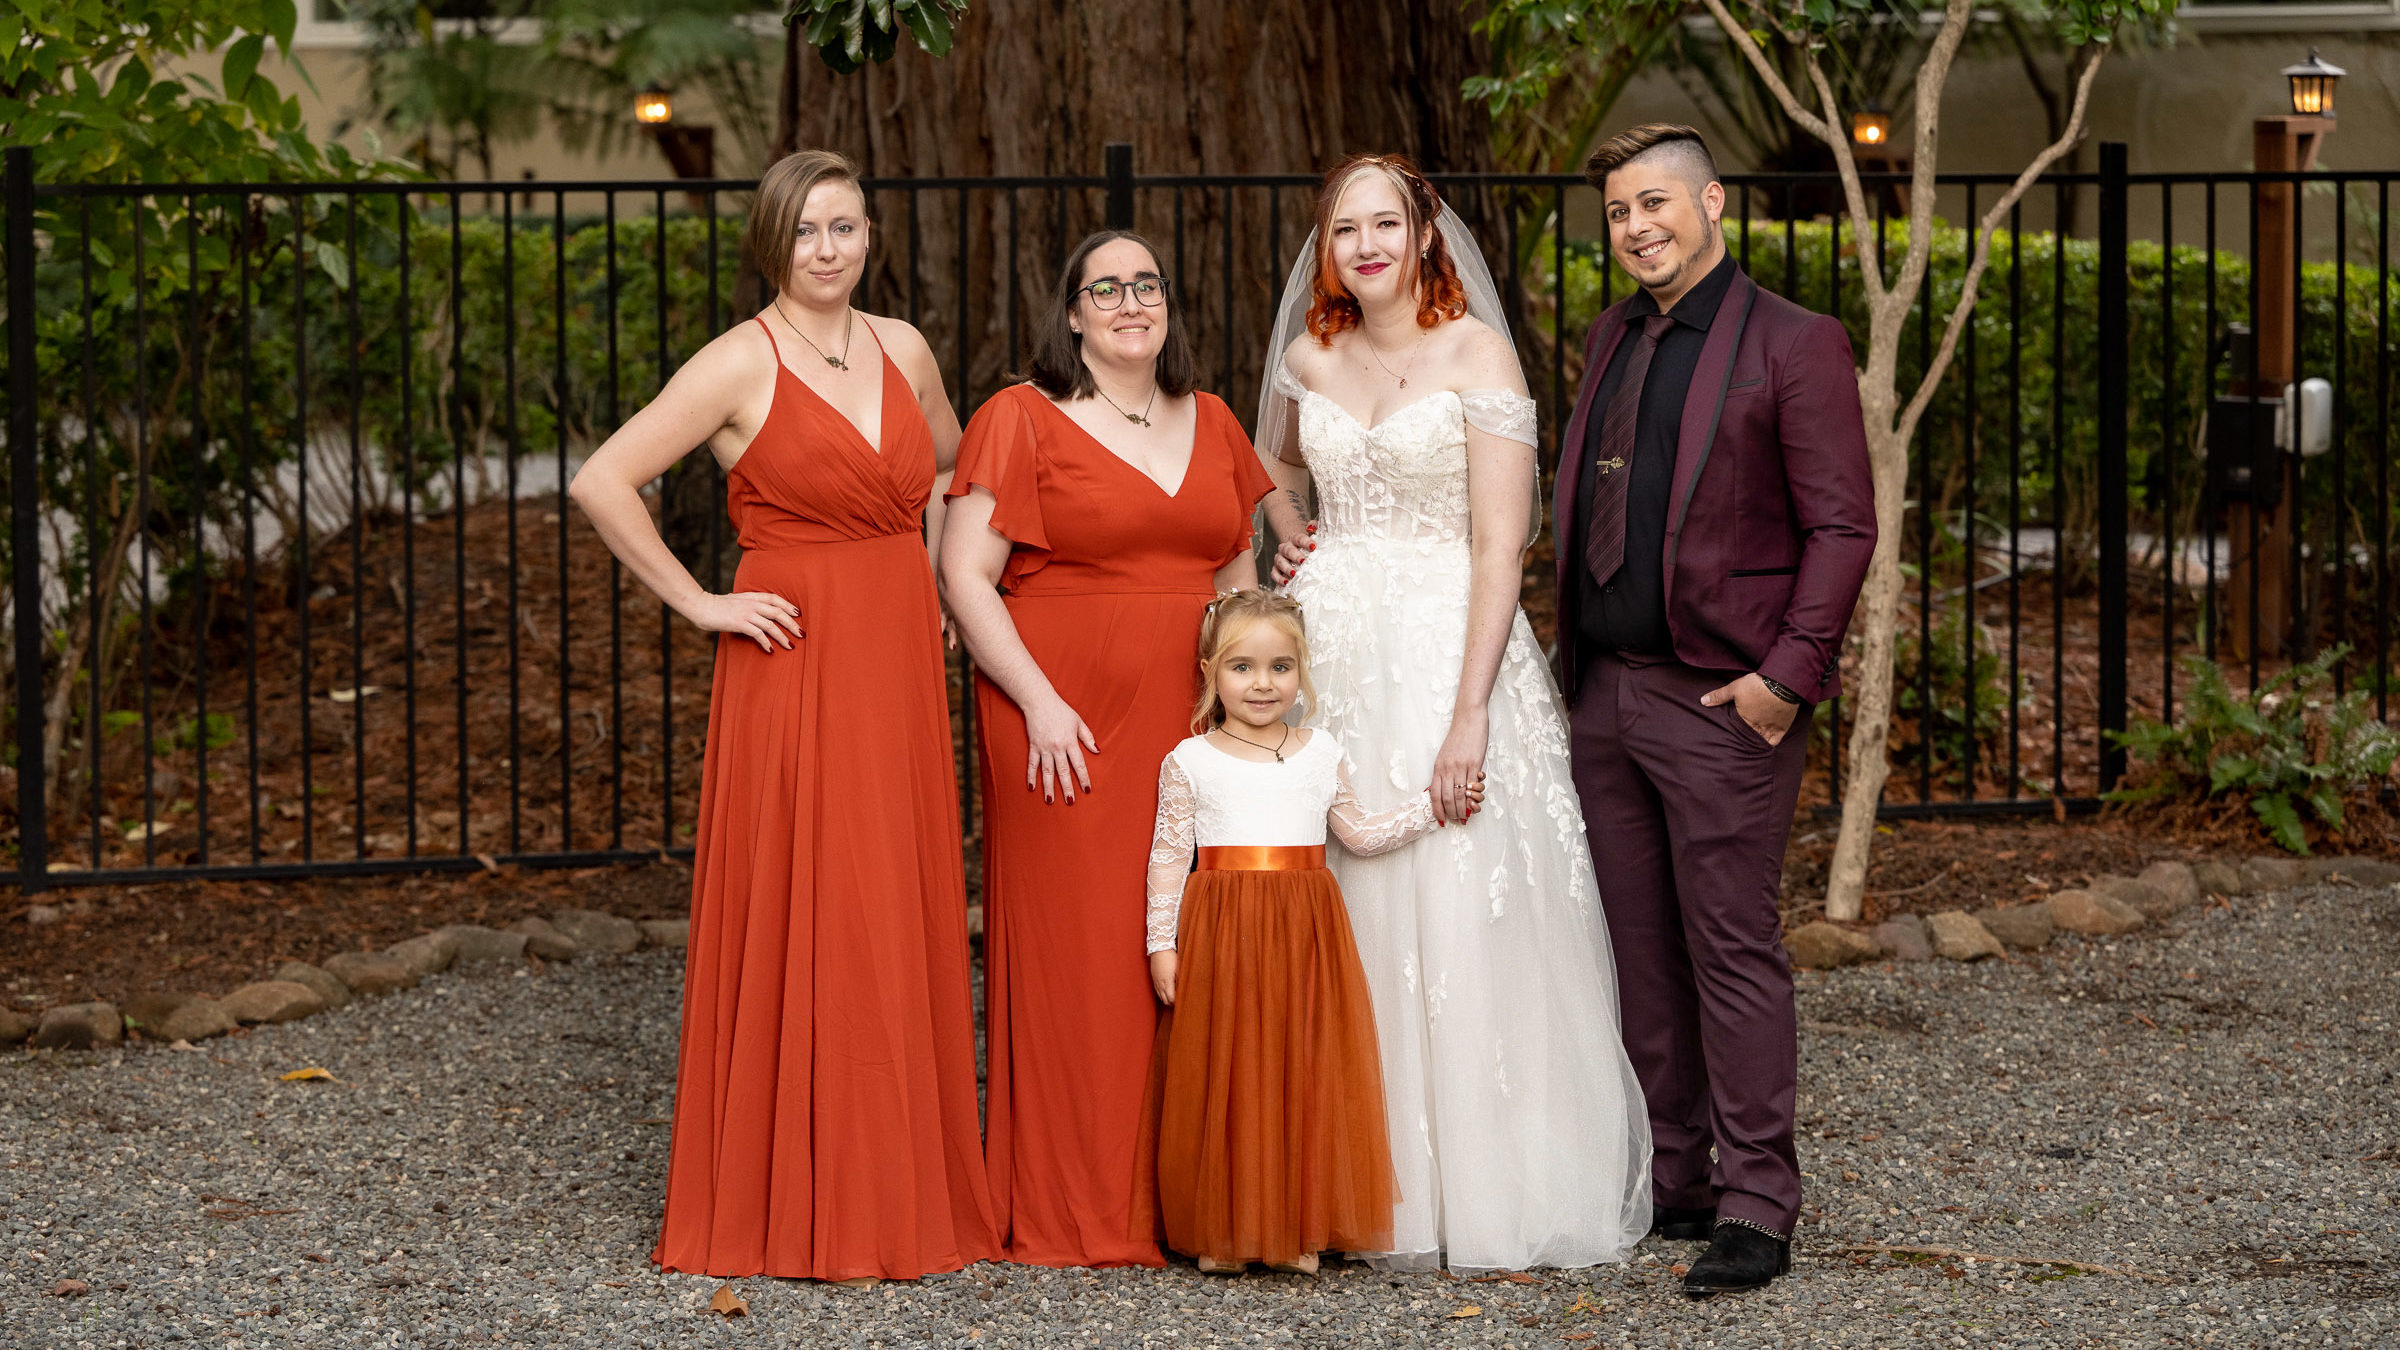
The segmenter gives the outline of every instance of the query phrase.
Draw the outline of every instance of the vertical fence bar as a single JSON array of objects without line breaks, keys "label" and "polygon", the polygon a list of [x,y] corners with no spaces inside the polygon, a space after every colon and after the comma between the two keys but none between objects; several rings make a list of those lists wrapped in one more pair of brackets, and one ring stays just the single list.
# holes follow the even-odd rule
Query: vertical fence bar
[{"label": "vertical fence bar", "polygon": [[2375,620],[2378,679],[2376,703],[2378,719],[2389,718],[2394,674],[2389,660],[2392,612],[2395,604],[2390,567],[2391,543],[2391,495],[2388,470],[2392,455],[2391,421],[2390,238],[2390,177],[2379,181],[2377,240],[2376,439],[2376,591]]},{"label": "vertical fence bar", "polygon": [[[2203,185],[2203,314],[2200,391],[2202,408],[2212,408],[2216,394],[2217,294],[2217,188],[2213,182]],[[2217,662],[2221,639],[2222,620],[2216,574],[2219,543],[2219,501],[2212,474],[2202,472],[2200,528],[2203,533],[2203,591],[2200,620],[2203,637],[2200,646],[2211,663]]]},{"label": "vertical fence bar", "polygon": [[[2246,574],[2247,626],[2246,643],[2249,689],[2255,695],[2260,682],[2259,625],[2261,524],[2256,498],[2260,490],[2254,444],[2244,446],[2252,465],[2252,508],[2246,511],[2247,537],[2240,554]],[[2261,311],[2260,282],[2260,233],[2262,185],[2253,184],[2248,195],[2249,221],[2247,248],[2250,265],[2247,270],[2248,292],[2246,313],[2252,331],[2246,372],[2248,426],[2255,427],[2260,414],[2258,387],[2260,379],[2259,335]]]},{"label": "vertical fence bar", "polygon": [[1235,370],[1234,321],[1235,290],[1234,279],[1234,200],[1232,187],[1228,185],[1221,190],[1221,203],[1223,238],[1221,257],[1222,305],[1222,350],[1219,386],[1230,391]]},{"label": "vertical fence bar", "polygon": [[2174,445],[2178,391],[2175,366],[2173,183],[2160,184],[2161,237],[2161,310],[2160,487],[2157,504],[2162,537],[2161,620],[2161,719],[2170,724],[2174,721],[2175,606],[2179,560],[2176,547]]},{"label": "vertical fence bar", "polygon": [[470,724],[468,718],[468,630],[466,614],[466,510],[464,464],[468,451],[465,423],[463,236],[461,217],[463,193],[450,194],[451,269],[450,278],[451,340],[451,388],[449,397],[452,485],[450,505],[453,521],[454,710],[457,808],[456,853],[463,856],[473,851],[470,846]]},{"label": "vertical fence bar", "polygon": [[2022,355],[2023,290],[2022,197],[2010,209],[2010,245],[2008,381],[2010,392],[2008,431],[2009,460],[2008,519],[2008,597],[2009,631],[2008,672],[2009,728],[2008,749],[2009,799],[2022,796],[2021,719],[2022,546],[2023,416]]},{"label": "vertical fence bar", "polygon": [[2304,549],[2308,524],[2304,497],[2308,476],[2299,438],[2299,390],[2306,373],[2304,361],[2307,310],[2304,281],[2305,254],[2304,193],[2307,183],[2296,175],[2289,180],[2288,196],[2291,212],[2288,240],[2290,251],[2290,362],[2287,374],[2294,395],[2286,401],[2285,411],[2293,433],[2287,455],[2290,476],[2287,490],[2290,519],[2288,560],[2287,633],[2279,636],[2290,660],[2297,662],[2311,656],[2316,648],[2316,629],[2306,605]]},{"label": "vertical fence bar", "polygon": [[414,859],[419,846],[417,711],[418,698],[415,627],[416,451],[414,441],[414,345],[411,280],[412,246],[410,230],[413,214],[408,196],[395,196],[395,227],[397,232],[400,384],[399,431],[401,459],[402,617],[405,855]]},{"label": "vertical fence bar", "polygon": [[352,716],[353,855],[358,858],[366,857],[365,757],[364,753],[365,677],[363,650],[365,580],[363,570],[363,444],[361,416],[364,400],[362,332],[359,306],[358,221],[360,201],[355,192],[348,197],[345,248],[347,267],[345,344],[349,377],[350,549]]},{"label": "vertical fence bar", "polygon": [[[93,315],[91,199],[79,202],[81,230],[80,260],[82,399],[83,418],[87,613],[97,626],[101,606],[100,473],[97,434],[96,352]],[[101,748],[100,634],[95,625],[88,640],[85,680],[87,703],[84,731],[89,794],[88,825],[90,845],[89,867],[104,866]],[[254,697],[250,720],[253,854],[256,846],[256,731]],[[241,365],[243,376],[243,407],[248,410],[246,328]],[[245,326],[247,321],[247,255],[243,255],[243,298]],[[12,407],[33,407],[30,398],[12,396]],[[250,665],[255,691],[255,653],[252,649]]]},{"label": "vertical fence bar", "polygon": [[36,311],[34,282],[33,177],[30,149],[18,145],[5,150],[6,259],[8,296],[9,409],[8,432],[11,449],[11,530],[17,754],[19,826],[19,887],[27,895],[44,890],[47,874],[46,788],[43,757],[44,728],[39,517],[40,470],[38,461],[34,315]]},{"label": "vertical fence bar", "polygon": [[[2332,641],[2336,647],[2347,646],[2349,502],[2347,498],[2346,411],[2348,401],[2346,379],[2349,323],[2348,298],[2348,182],[2335,179],[2335,297],[2333,335],[2333,400],[2330,430],[2334,488],[2330,498],[2328,530],[2329,560],[2333,568]],[[2336,696],[2346,693],[2349,658],[2346,654],[2332,671]],[[2304,370],[2296,364],[2294,381],[2297,386]],[[2300,425],[2295,413],[2294,426]]]},{"label": "vertical fence bar", "polygon": [[567,336],[565,192],[554,192],[552,220],[554,269],[553,304],[553,414],[556,484],[553,510],[558,567],[557,621],[558,633],[557,707],[559,784],[559,852],[573,851],[572,778],[573,739],[571,674],[572,664],[570,597],[571,562],[568,487],[569,426]]},{"label": "vertical fence bar", "polygon": [[1134,175],[1133,146],[1129,143],[1114,142],[1104,145],[1104,169],[1106,180],[1106,228],[1114,230],[1130,230],[1134,228]]},{"label": "vertical fence bar", "polygon": [[2100,600],[2099,607],[2099,789],[2102,794],[2114,789],[2125,767],[2125,748],[2113,738],[2122,735],[2127,724],[2128,516],[2128,386],[2130,345],[2127,265],[2128,199],[2126,142],[2110,141],[2100,145],[2098,324],[2098,511]]},{"label": "vertical fence bar", "polygon": [[[674,847],[674,755],[673,670],[675,634],[673,610],[662,600],[657,605],[659,625],[661,736],[661,821],[658,847],[662,853]],[[657,191],[653,204],[655,225],[654,272],[656,343],[653,399],[663,392],[669,379],[667,228],[667,201],[664,189]],[[915,205],[912,200],[912,236]],[[665,496],[662,490],[662,517]]]},{"label": "vertical fence bar", "polygon": [[[1933,603],[1934,492],[1932,432],[1921,420],[1914,434],[1912,452],[1917,456],[1919,471],[1917,517],[1920,558],[1920,644],[1918,652],[1919,704],[1917,738],[1921,803],[1933,799],[1933,725],[1937,712],[1932,683],[1933,635],[1932,619]],[[1930,274],[1920,287],[1915,310],[1918,345],[1917,373],[1920,381],[1931,365],[1931,321],[1934,299]],[[1838,255],[1833,261],[1838,272]]]},{"label": "vertical fence bar", "polygon": [[[137,485],[134,542],[140,553],[137,602],[143,828],[143,866],[156,865],[156,823],[153,698],[155,665],[152,590],[151,485],[149,383],[145,198],[137,197],[130,200],[133,228],[134,351]],[[305,477],[301,478],[302,540],[306,538]],[[296,352],[302,350],[295,335]]]},{"label": "vertical fence bar", "polygon": [[505,519],[507,575],[505,587],[508,683],[509,852],[522,853],[522,747],[518,497],[520,444],[518,419],[517,340],[515,300],[517,281],[514,259],[514,194],[502,194],[502,329],[503,385],[502,401],[506,500]]},{"label": "vertical fence bar", "polygon": [[[238,468],[242,485],[242,525],[245,675],[245,715],[247,724],[249,859],[254,864],[263,860],[260,727],[259,713],[255,450],[257,436],[253,374],[252,255],[251,199],[246,196],[239,201],[238,276],[241,329],[238,346],[237,371],[242,432],[238,452]],[[95,729],[99,712],[96,669],[92,706]],[[99,764],[96,730],[92,763],[96,782]],[[102,865],[97,849],[99,830],[94,819],[95,866]],[[86,325],[90,321],[87,288]],[[96,789],[94,797],[95,811],[100,800]],[[87,387],[87,418],[91,396]]]},{"label": "vertical fence bar", "polygon": [[201,373],[209,367],[202,355],[198,303],[199,252],[198,245],[199,217],[197,194],[184,195],[186,245],[185,312],[188,409],[192,480],[187,493],[192,512],[193,583],[189,651],[195,687],[193,796],[197,837],[196,861],[203,866],[209,862],[210,829],[208,643],[210,587],[206,543],[206,457],[209,438]]},{"label": "vertical fence bar", "polygon": [[1564,422],[1567,415],[1564,370],[1567,293],[1565,238],[1565,185],[1553,187],[1551,220],[1552,232],[1552,262],[1551,387],[1549,415],[1545,420],[1550,448],[1548,459],[1549,476],[1537,480],[1537,487],[1553,481],[1564,452],[1563,439]]},{"label": "vertical fence bar", "polygon": [[[610,845],[613,850],[623,848],[624,803],[623,620],[622,566],[611,553],[609,565],[610,705],[607,737],[610,743],[611,822]],[[619,399],[620,369],[618,301],[620,289],[617,238],[617,193],[605,192],[604,237],[607,293],[605,306],[606,340],[605,425],[611,433],[620,425]]]},{"label": "vertical fence bar", "polygon": [[2065,240],[2058,226],[2064,221],[2072,187],[2063,181],[2054,184],[2052,241],[2050,462],[2051,480],[2052,706],[2052,795],[2065,797],[2064,754],[2065,727],[2064,684],[2066,541],[2066,516],[2064,478],[2066,434],[2064,388],[2068,367],[2065,351]]},{"label": "vertical fence bar", "polygon": [[[1964,659],[1964,796],[1967,801],[1976,800],[1980,745],[1978,696],[1980,684],[1976,664],[1980,608],[1977,503],[1977,456],[1980,415],[1977,328],[1976,318],[1982,301],[1979,289],[1976,306],[1966,315],[1963,346],[1964,408],[1961,429],[1963,455],[1961,529],[1963,572],[1961,580]],[[1967,183],[1965,220],[1978,220],[1976,182]]]}]

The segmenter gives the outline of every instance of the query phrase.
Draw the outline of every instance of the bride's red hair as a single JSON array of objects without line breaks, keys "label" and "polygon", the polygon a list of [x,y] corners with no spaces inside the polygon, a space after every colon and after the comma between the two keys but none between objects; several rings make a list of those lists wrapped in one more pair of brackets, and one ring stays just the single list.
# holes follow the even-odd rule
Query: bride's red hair
[{"label": "bride's red hair", "polygon": [[[1354,180],[1368,173],[1382,173],[1400,193],[1411,238],[1424,233],[1440,213],[1442,203],[1437,191],[1407,156],[1354,154],[1341,161],[1325,176],[1315,212],[1316,262],[1312,301],[1305,320],[1308,332],[1321,344],[1361,323],[1360,305],[1341,283],[1332,255],[1331,224],[1340,200]],[[1426,330],[1467,313],[1466,295],[1440,229],[1432,229],[1427,252],[1417,263],[1418,325]]]}]

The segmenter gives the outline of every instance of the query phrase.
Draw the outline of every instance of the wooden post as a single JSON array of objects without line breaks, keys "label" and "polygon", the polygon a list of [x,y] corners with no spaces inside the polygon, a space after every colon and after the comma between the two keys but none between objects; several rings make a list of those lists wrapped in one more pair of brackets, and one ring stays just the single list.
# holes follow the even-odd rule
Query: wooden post
[{"label": "wooden post", "polygon": [[[2261,656],[2299,647],[2299,635],[2294,632],[2294,520],[2298,507],[2298,455],[2284,452],[2277,461],[2283,478],[2281,499],[2271,510],[2258,510],[2246,501],[2227,506],[2227,536],[2232,559],[2228,585],[2228,632],[2236,658],[2249,659],[2254,631]],[[2280,397],[2286,385],[2296,383],[2297,282],[2295,264],[2302,243],[2296,236],[2297,184],[2285,182],[2257,183],[2257,233],[2251,259],[2259,308],[2253,324],[2256,353],[2256,393],[2261,397]],[[2322,138],[2335,125],[2330,117],[2290,114],[2258,118],[2254,125],[2254,172],[2293,173],[2313,170]],[[2249,392],[2250,370],[2233,370],[2234,394]]]}]

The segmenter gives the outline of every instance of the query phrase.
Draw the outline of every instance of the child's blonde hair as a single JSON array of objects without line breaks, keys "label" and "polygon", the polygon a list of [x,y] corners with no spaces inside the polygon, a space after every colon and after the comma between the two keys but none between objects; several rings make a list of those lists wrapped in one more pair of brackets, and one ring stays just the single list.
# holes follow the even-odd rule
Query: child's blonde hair
[{"label": "child's blonde hair", "polygon": [[1217,694],[1218,668],[1227,647],[1254,624],[1267,623],[1284,631],[1293,641],[1299,665],[1299,695],[1307,706],[1313,707],[1315,695],[1309,673],[1308,647],[1302,606],[1286,595],[1255,587],[1218,597],[1205,611],[1199,639],[1200,689],[1191,724],[1193,734],[1203,734],[1223,722],[1225,713]]}]

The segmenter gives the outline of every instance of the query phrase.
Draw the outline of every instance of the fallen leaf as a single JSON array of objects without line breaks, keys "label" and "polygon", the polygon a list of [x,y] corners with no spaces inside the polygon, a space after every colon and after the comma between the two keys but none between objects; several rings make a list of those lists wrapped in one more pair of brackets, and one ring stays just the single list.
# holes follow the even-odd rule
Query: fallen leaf
[{"label": "fallen leaf", "polygon": [[1593,1339],[1595,1333],[1587,1332],[1579,1332],[1562,1335],[1559,1339],[1566,1342],[1579,1342]]},{"label": "fallen leaf", "polygon": [[280,1076],[280,1081],[288,1082],[303,1081],[337,1081],[330,1072],[320,1067],[309,1067],[286,1073]]},{"label": "fallen leaf", "polygon": [[177,1039],[168,1046],[170,1051],[192,1052],[197,1053],[200,1048],[185,1039]]},{"label": "fallen leaf", "polygon": [[1690,1268],[1687,1263],[1676,1263],[1669,1267],[1671,1275],[1679,1278],[1687,1274]]},{"label": "fallen leaf", "polygon": [[726,1283],[717,1290],[707,1310],[729,1318],[748,1315],[749,1304],[736,1293],[732,1285]]},{"label": "fallen leaf", "polygon": [[1871,1142],[1879,1140],[1882,1136],[1881,1132],[1869,1132],[1857,1136],[1856,1142]]},{"label": "fallen leaf", "polygon": [[1467,1305],[1449,1314],[1450,1319],[1460,1319],[1480,1316],[1483,1310],[1479,1305]]},{"label": "fallen leaf", "polygon": [[90,1286],[80,1279],[65,1278],[58,1281],[51,1291],[53,1296],[62,1298],[84,1296],[90,1292]]}]

